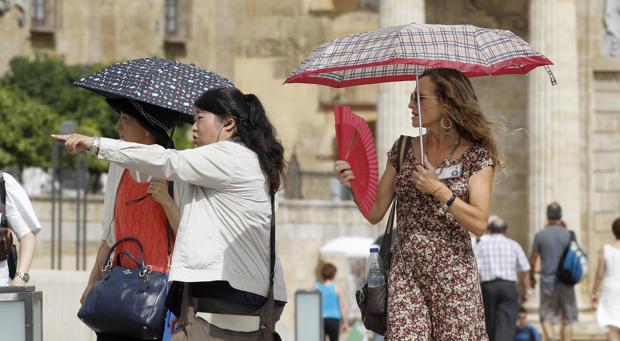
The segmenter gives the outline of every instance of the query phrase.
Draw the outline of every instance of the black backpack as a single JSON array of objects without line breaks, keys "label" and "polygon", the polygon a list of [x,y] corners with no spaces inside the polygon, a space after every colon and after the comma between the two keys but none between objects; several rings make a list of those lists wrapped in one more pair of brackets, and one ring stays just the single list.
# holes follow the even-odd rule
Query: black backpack
[{"label": "black backpack", "polygon": [[[0,210],[2,211],[2,215],[0,219],[0,228],[4,228],[8,229],[9,237],[11,233],[8,222],[4,213],[6,204],[6,192],[5,181],[2,173],[0,171]],[[9,272],[9,276],[12,280],[15,276],[17,265],[17,251],[15,245],[11,243],[11,244],[7,260],[7,263]]]}]

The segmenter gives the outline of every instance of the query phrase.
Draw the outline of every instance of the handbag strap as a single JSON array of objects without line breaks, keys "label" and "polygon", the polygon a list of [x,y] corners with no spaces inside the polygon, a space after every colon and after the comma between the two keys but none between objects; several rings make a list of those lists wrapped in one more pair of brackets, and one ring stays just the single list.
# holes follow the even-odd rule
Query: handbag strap
[{"label": "handbag strap", "polygon": [[2,172],[0,172],[0,205],[1,203],[0,209],[0,213],[2,213],[0,219],[0,227],[8,228],[9,227],[5,212],[6,210],[6,187],[4,177]]},{"label": "handbag strap", "polygon": [[270,284],[266,303],[261,307],[260,320],[260,329],[263,333],[264,340],[271,340],[275,331],[275,313],[274,290],[273,290],[275,279],[276,243],[275,232],[276,228],[275,219],[275,193],[271,193],[271,217],[270,240]]},{"label": "handbag strap", "polygon": [[[394,195],[388,220],[385,230],[379,253],[384,265],[384,269],[388,269],[390,258],[391,246],[393,237],[392,235],[394,222],[397,203],[397,195]],[[401,166],[404,162],[408,151],[411,145],[411,136],[401,135],[398,142],[399,150],[399,157],[396,166],[397,173],[401,171]]]},{"label": "handbag strap", "polygon": [[270,230],[270,290],[272,289],[274,284],[275,270],[276,251],[275,250],[276,245],[275,234],[276,227],[275,222],[275,193],[271,193],[271,220],[270,225],[271,223]]},{"label": "handbag strap", "polygon": [[569,229],[570,236],[569,245],[570,243],[571,242],[576,242],[576,235],[574,231],[570,230]]},{"label": "handbag strap", "polygon": [[[168,219],[166,219],[166,224],[167,232],[166,230],[167,238],[167,254],[169,259],[168,260],[168,266],[169,268],[170,259],[172,252],[172,246],[171,239],[173,239],[174,235],[174,233],[171,225]],[[168,192],[174,202],[174,182],[170,181],[168,181]],[[176,206],[176,202],[175,200],[175,204]]]},{"label": "handbag strap", "polygon": [[113,254],[116,247],[120,244],[126,242],[133,242],[137,244],[141,254],[140,262],[139,266],[141,270],[145,269],[146,266],[144,262],[144,251],[142,245],[138,239],[133,237],[127,237],[119,240],[111,246],[107,256],[106,259],[106,267],[110,266],[111,268],[112,262],[112,254]]}]

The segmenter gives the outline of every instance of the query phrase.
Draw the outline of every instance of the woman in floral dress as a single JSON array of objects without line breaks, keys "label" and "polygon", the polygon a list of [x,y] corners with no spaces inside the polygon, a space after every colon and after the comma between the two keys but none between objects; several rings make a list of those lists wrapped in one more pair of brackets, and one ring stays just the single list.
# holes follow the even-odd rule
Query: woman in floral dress
[{"label": "woman in floral dress", "polygon": [[[479,236],[486,230],[492,187],[494,167],[501,165],[500,152],[492,136],[497,126],[488,119],[480,109],[471,83],[461,72],[451,69],[428,69],[418,82],[423,127],[428,129],[424,136],[426,161],[422,166],[418,138],[414,139],[398,174],[395,168],[399,157],[398,140],[388,154],[388,163],[380,181],[377,199],[367,219],[375,225],[383,218],[394,196],[397,195],[398,242],[393,254],[388,283],[388,324],[386,340],[431,340],[442,341],[465,340],[487,340],[480,284],[476,263],[471,246],[469,232]],[[348,188],[355,177],[346,161],[337,161],[334,169],[340,181]],[[418,127],[417,97],[414,91],[409,104],[413,127]]]}]

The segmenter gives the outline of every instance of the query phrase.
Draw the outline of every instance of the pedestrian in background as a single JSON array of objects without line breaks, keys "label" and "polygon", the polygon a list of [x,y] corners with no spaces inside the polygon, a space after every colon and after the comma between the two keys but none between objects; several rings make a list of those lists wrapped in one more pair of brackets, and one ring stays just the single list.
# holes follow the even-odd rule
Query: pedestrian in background
[{"label": "pedestrian in background", "polygon": [[536,328],[527,322],[527,312],[524,307],[520,307],[518,312],[516,330],[515,334],[514,341],[540,341],[542,337]]},{"label": "pedestrian in background", "polygon": [[[29,272],[35,252],[36,244],[36,235],[41,231],[41,224],[36,216],[30,200],[26,192],[20,184],[9,174],[4,172],[0,172],[0,184],[3,188],[2,201],[0,205],[0,246],[0,286],[26,286],[30,278]],[[10,254],[13,247],[13,239],[11,234],[15,235],[20,244],[17,260],[17,264],[13,263],[15,272],[11,278],[8,261],[15,262],[14,258]]]},{"label": "pedestrian in background", "polygon": [[342,292],[339,287],[335,284],[334,279],[338,269],[332,263],[326,263],[321,267],[320,274],[321,280],[316,283],[316,289],[320,291],[322,296],[322,316],[324,324],[324,329],[326,338],[328,337],[330,341],[338,341],[339,337],[340,331],[346,331],[348,323]]},{"label": "pedestrian in background", "polygon": [[[488,224],[489,235],[478,243],[474,249],[480,276],[485,315],[486,328],[490,341],[497,341],[512,340],[514,337],[519,306],[519,301],[526,302],[529,285],[528,273],[530,268],[525,252],[517,242],[506,237],[508,226],[502,218],[497,218]],[[520,300],[517,288],[518,281],[521,285],[521,295]]]},{"label": "pedestrian in background", "polygon": [[[606,245],[600,250],[596,275],[592,291],[592,303],[597,309],[597,319],[599,326],[608,330],[608,340],[613,341],[620,341],[620,218],[617,218],[612,224],[612,231],[615,237],[615,242]],[[601,295],[599,300],[597,294],[602,281],[603,282]]]},{"label": "pedestrian in background", "polygon": [[531,270],[530,275],[530,282],[533,289],[536,285],[535,268],[539,258],[541,264],[540,287],[540,299],[539,314],[546,340],[555,340],[553,326],[560,323],[561,340],[568,341],[572,340],[572,325],[577,321],[578,313],[574,286],[564,284],[558,280],[557,271],[564,251],[569,244],[571,236],[562,219],[562,208],[558,203],[554,202],[547,206],[547,224],[545,228],[535,234],[530,259]]}]

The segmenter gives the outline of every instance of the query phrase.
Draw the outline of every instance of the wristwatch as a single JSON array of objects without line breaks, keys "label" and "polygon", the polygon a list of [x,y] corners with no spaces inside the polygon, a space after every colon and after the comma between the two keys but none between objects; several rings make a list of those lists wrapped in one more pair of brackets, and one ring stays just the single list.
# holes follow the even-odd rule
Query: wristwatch
[{"label": "wristwatch", "polygon": [[100,144],[100,137],[94,137],[92,143],[91,147],[88,151],[89,154],[94,155],[98,155]]},{"label": "wristwatch", "polygon": [[447,213],[450,207],[454,202],[457,196],[454,192],[451,194],[451,196],[448,201],[444,204],[442,204],[442,208],[445,213]]},{"label": "wristwatch", "polygon": [[29,274],[26,272],[16,272],[15,275],[23,279],[24,282],[27,283],[29,282]]}]

